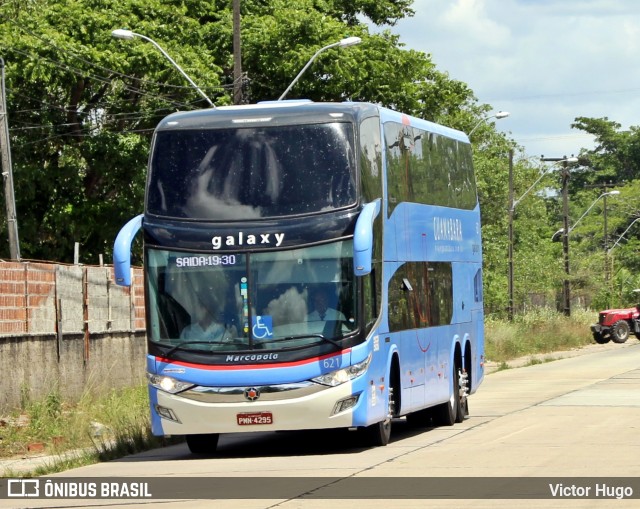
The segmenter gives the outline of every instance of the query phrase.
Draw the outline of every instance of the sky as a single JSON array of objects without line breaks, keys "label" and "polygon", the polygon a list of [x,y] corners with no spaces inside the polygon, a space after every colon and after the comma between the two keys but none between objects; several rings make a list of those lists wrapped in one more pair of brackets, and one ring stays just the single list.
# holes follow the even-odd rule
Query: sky
[{"label": "sky", "polygon": [[450,78],[465,82],[472,89],[480,104],[492,105],[492,112],[509,111],[510,117],[495,121],[496,128],[508,135],[524,148],[525,156],[559,157],[577,155],[582,148],[594,149],[593,137],[570,126],[576,117],[608,118],[621,124],[623,130],[640,124],[640,0],[413,0],[415,16],[401,21],[389,30],[399,35],[406,48],[429,53],[438,70],[449,73]]}]

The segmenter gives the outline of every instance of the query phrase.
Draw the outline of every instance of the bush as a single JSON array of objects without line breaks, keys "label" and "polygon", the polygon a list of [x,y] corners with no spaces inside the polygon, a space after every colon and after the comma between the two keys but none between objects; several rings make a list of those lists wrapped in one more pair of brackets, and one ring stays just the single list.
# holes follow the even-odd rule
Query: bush
[{"label": "bush", "polygon": [[589,326],[594,320],[595,312],[588,310],[575,309],[570,318],[548,308],[540,308],[515,317],[513,322],[488,316],[485,322],[485,355],[488,360],[500,363],[519,357],[534,354],[574,349],[593,343],[592,337]]}]

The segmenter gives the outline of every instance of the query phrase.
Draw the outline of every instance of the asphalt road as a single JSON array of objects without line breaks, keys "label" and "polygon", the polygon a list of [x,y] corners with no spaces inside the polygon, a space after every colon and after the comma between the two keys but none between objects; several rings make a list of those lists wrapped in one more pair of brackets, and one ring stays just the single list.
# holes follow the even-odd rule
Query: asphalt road
[{"label": "asphalt road", "polygon": [[[188,508],[206,507],[227,508],[326,508],[328,504],[370,509],[403,507],[538,508],[640,507],[640,343],[632,337],[626,345],[597,345],[581,355],[541,364],[488,374],[478,392],[470,398],[470,418],[455,426],[417,430],[409,428],[404,420],[395,421],[392,441],[387,447],[365,448],[353,432],[330,432],[262,433],[222,436],[217,458],[198,458],[190,455],[185,444],[156,450],[115,461],[72,470],[56,476],[110,480],[119,476],[151,481],[154,488],[171,483],[185,484],[180,500],[78,500],[0,499],[0,507],[86,507],[90,506]],[[210,479],[213,502],[196,498],[204,478]],[[538,495],[543,484],[549,498],[510,500],[528,489]],[[265,482],[278,487],[268,499],[250,498],[265,492]],[[438,494],[438,498],[425,498],[425,492]],[[235,499],[218,495],[232,491]],[[401,494],[394,493],[394,487],[402,487]],[[599,498],[584,498],[585,493]],[[553,489],[558,497],[550,498]]]}]

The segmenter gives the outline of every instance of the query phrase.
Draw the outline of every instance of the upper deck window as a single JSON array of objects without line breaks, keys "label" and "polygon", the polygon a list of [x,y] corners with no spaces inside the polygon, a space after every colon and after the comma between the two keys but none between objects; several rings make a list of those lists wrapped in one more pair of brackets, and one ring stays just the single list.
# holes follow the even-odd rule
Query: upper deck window
[{"label": "upper deck window", "polygon": [[477,206],[477,194],[472,159],[471,145],[442,135],[393,122],[386,122],[384,126],[384,134],[386,139],[389,215],[400,202],[409,202],[471,210]]},{"label": "upper deck window", "polygon": [[146,200],[148,213],[161,216],[205,220],[243,220],[295,215],[332,210],[354,204],[356,200],[353,128],[350,123],[332,123],[285,126],[163,131],[157,133],[154,145]]}]

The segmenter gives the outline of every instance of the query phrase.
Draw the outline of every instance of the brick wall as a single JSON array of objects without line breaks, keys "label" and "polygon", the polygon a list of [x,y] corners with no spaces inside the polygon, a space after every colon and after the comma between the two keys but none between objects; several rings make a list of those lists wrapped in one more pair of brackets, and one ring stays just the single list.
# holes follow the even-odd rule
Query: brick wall
[{"label": "brick wall", "polygon": [[8,409],[18,407],[25,392],[33,401],[44,397],[53,390],[57,390],[65,398],[71,400],[79,398],[85,391],[102,392],[111,388],[143,383],[145,376],[146,350],[143,276],[141,268],[133,269],[132,287],[126,288],[114,285],[112,267],[79,266],[34,262],[0,262],[0,372],[4,373],[0,381],[0,415]]},{"label": "brick wall", "polygon": [[142,270],[138,268],[133,269],[133,285],[129,288],[120,287],[114,284],[112,267],[74,266],[35,262],[0,262],[0,337],[22,335],[68,333],[99,333],[111,331],[139,331],[145,329],[143,277]]}]

